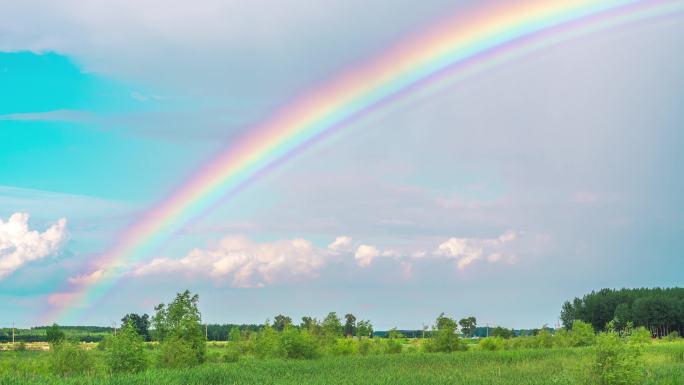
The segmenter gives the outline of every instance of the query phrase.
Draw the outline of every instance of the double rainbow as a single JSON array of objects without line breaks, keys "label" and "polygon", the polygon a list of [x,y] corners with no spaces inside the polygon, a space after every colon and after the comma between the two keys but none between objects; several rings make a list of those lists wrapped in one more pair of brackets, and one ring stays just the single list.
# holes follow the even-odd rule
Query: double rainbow
[{"label": "double rainbow", "polygon": [[110,290],[127,266],[148,257],[175,232],[262,172],[326,133],[402,94],[455,71],[482,67],[499,55],[522,52],[540,44],[553,44],[562,38],[683,11],[683,1],[585,0],[546,0],[510,3],[484,8],[468,15],[457,14],[398,44],[365,63],[345,72],[284,107],[262,124],[255,127],[200,169],[174,193],[124,231],[112,247],[98,259],[94,271],[72,281],[71,291],[56,294],[54,298],[59,300],[50,316],[51,320],[63,318],[68,310],[86,307],[99,299]]}]

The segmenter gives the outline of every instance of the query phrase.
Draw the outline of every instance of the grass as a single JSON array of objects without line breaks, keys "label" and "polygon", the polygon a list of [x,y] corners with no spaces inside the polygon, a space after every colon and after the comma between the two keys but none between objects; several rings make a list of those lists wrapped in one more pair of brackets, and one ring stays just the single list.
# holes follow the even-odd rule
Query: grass
[{"label": "grass", "polygon": [[[191,369],[151,369],[138,374],[112,376],[105,373],[103,368],[96,368],[95,374],[61,378],[49,374],[48,361],[49,353],[38,351],[12,352],[0,352],[0,385],[19,384],[110,384],[162,384],[166,385],[185,384],[319,384],[323,385],[348,384],[385,384],[400,385],[404,384],[525,385],[586,385],[587,373],[593,357],[593,348],[580,348],[568,348],[492,351],[475,350],[448,354],[408,353],[388,355],[325,357],[314,360],[259,360],[249,357],[243,357],[236,363],[209,362]],[[679,385],[684,383],[684,342],[664,343],[648,344],[644,349],[643,359],[648,373],[643,385]],[[208,355],[212,361],[217,361],[225,348],[219,344],[209,344]],[[93,349],[87,353],[97,356],[102,353]],[[150,355],[155,355],[155,350],[149,350]]]}]

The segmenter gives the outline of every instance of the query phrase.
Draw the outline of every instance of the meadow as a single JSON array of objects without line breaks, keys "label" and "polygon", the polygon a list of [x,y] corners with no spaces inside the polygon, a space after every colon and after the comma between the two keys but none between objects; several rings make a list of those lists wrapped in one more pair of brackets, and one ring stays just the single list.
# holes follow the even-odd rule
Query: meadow
[{"label": "meadow", "polygon": [[[311,360],[295,359],[258,359],[252,356],[241,357],[235,362],[224,362],[224,354],[229,344],[213,343],[208,346],[207,361],[199,366],[178,369],[154,368],[138,373],[109,374],[103,365],[96,365],[90,373],[68,376],[52,375],[49,366],[49,351],[7,351],[0,353],[0,384],[184,384],[418,384],[441,384],[492,385],[515,384],[527,385],[546,384],[570,385],[592,383],[590,374],[596,352],[593,347],[534,349],[519,349],[488,351],[473,345],[466,351],[450,353],[427,353],[412,349],[417,341],[405,340],[401,354],[346,355],[338,356],[330,355]],[[640,383],[658,385],[678,385],[684,383],[684,341],[668,342],[662,341],[644,346],[642,357],[645,373]],[[150,360],[158,351],[153,343],[146,350]],[[96,349],[86,351],[97,361],[102,352]]]}]

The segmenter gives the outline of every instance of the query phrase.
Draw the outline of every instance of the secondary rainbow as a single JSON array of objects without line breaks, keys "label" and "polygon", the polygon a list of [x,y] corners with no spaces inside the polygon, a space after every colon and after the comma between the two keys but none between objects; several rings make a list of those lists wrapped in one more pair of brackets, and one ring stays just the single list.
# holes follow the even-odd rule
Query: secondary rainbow
[{"label": "secondary rainbow", "polygon": [[99,258],[89,273],[71,280],[67,291],[52,295],[53,310],[45,319],[55,320],[65,316],[67,310],[87,307],[106,294],[129,265],[148,257],[178,230],[267,169],[331,130],[399,95],[439,76],[466,66],[476,68],[500,52],[521,50],[531,41],[549,38],[569,30],[582,31],[680,12],[684,9],[683,1],[603,1],[556,1],[508,2],[466,14],[457,14],[397,44],[370,60],[345,72],[290,103],[259,125],[253,128],[200,169],[176,191],[123,232],[110,249]]}]

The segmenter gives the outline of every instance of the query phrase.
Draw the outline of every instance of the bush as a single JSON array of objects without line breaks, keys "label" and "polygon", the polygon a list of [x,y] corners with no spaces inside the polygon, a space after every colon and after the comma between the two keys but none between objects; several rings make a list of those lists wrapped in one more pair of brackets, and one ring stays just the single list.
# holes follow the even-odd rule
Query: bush
[{"label": "bush", "polygon": [[358,353],[358,347],[355,340],[350,338],[340,338],[342,339],[337,339],[336,343],[332,346],[332,354],[337,355],[353,355]]},{"label": "bush", "polygon": [[639,383],[643,378],[645,374],[640,358],[641,352],[640,347],[634,343],[622,338],[615,331],[601,333],[597,338],[596,343],[594,364],[592,370],[592,375],[595,383],[599,385],[633,385]]},{"label": "bush", "polygon": [[115,373],[122,372],[139,372],[145,370],[148,364],[144,351],[144,345],[143,338],[137,334],[136,330],[131,323],[127,323],[122,329],[118,335],[106,337],[107,342],[102,344],[106,355],[106,363],[110,371]]},{"label": "bush", "polygon": [[59,344],[65,341],[65,333],[61,330],[57,324],[53,324],[52,326],[46,329],[46,340],[50,345],[54,345]]},{"label": "bush", "polygon": [[396,354],[401,353],[402,349],[402,345],[399,339],[394,338],[390,338],[386,340],[384,352],[387,354]]},{"label": "bush", "polygon": [[234,363],[239,361],[240,355],[240,347],[234,344],[228,344],[226,348],[226,350],[222,357],[223,362],[230,363]]},{"label": "bush", "polygon": [[504,338],[500,337],[487,337],[481,339],[479,343],[480,348],[483,350],[493,351],[504,350],[506,346],[506,342]]},{"label": "bush", "polygon": [[70,342],[62,342],[57,344],[52,344],[51,349],[49,363],[50,370],[53,374],[61,376],[67,376],[87,373],[93,371],[95,367],[95,363],[92,356],[75,344]]},{"label": "bush", "polygon": [[649,330],[642,326],[635,329],[630,333],[629,337],[630,341],[635,342],[633,343],[649,344],[652,342],[651,333]]},{"label": "bush", "polygon": [[14,348],[15,351],[22,352],[26,351],[27,349],[26,343],[24,341],[20,341]]},{"label": "bush", "polygon": [[185,368],[198,365],[203,362],[204,354],[201,360],[197,353],[192,341],[185,340],[179,337],[171,337],[160,343],[159,366],[167,368]]},{"label": "bush", "polygon": [[570,342],[570,346],[576,346],[574,347],[585,346],[589,346],[594,344],[595,340],[595,332],[592,325],[584,322],[580,320],[575,320],[572,325],[571,331],[569,332]]},{"label": "bush", "polygon": [[303,359],[310,359],[314,358],[318,355],[316,343],[308,331],[304,330],[301,331],[293,327],[287,326],[281,334],[280,338],[281,348],[286,358]]},{"label": "bush", "polygon": [[425,343],[424,347],[427,352],[451,352],[459,350],[463,350],[460,344],[459,338],[456,332],[456,322],[452,319],[440,314],[437,319],[436,330],[433,330],[432,337]]},{"label": "bush", "polygon": [[255,340],[254,351],[255,355],[259,358],[268,358],[283,357],[284,355],[279,339],[278,333],[266,322],[262,330],[257,335]]}]

